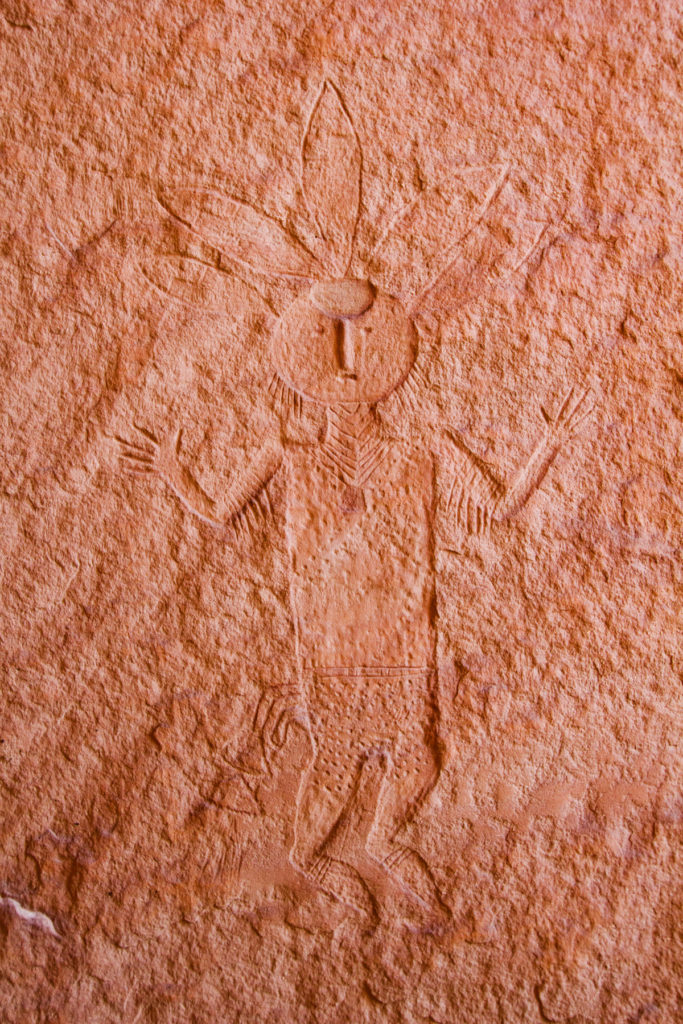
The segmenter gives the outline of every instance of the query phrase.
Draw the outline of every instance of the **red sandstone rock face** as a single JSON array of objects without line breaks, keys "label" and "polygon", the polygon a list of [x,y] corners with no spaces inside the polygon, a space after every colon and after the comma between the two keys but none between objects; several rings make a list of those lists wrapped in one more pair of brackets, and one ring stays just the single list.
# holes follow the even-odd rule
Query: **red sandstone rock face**
[{"label": "red sandstone rock face", "polygon": [[673,5],[551,5],[333,4],[104,3],[10,0],[3,4],[2,349],[2,647],[0,931],[0,1017],[9,1022],[305,1022],[671,1024],[680,1018],[680,427],[681,21]]}]

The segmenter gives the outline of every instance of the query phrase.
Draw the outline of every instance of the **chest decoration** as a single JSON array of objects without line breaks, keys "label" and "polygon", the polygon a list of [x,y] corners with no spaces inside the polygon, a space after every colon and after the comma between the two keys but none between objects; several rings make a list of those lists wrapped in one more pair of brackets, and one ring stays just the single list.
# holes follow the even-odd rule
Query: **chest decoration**
[{"label": "chest decoration", "polygon": [[379,425],[372,409],[363,405],[330,407],[327,411],[327,427],[325,437],[318,449],[319,460],[326,470],[343,482],[346,486],[340,502],[344,512],[362,511],[365,507],[363,490],[379,467],[386,459],[390,450],[390,442],[381,436]]}]

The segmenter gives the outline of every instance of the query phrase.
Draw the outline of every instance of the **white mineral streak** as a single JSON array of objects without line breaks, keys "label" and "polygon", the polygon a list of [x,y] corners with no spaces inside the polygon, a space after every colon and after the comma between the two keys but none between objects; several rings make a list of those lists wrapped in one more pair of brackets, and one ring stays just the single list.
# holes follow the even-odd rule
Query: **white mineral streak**
[{"label": "white mineral streak", "polygon": [[0,897],[0,907],[7,907],[14,911],[21,920],[34,927],[38,927],[45,930],[56,938],[61,938],[51,919],[45,914],[39,911],[29,910],[13,897]]}]

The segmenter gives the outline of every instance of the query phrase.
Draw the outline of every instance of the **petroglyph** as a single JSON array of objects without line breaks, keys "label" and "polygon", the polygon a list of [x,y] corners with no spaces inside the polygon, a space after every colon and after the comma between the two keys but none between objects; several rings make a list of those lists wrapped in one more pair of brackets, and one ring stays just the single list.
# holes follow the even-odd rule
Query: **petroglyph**
[{"label": "petroglyph", "polygon": [[681,304],[683,278],[679,5],[635,0],[628,4],[277,3],[192,0],[3,0],[3,74],[0,455],[0,896],[51,920],[59,938],[6,902],[0,909],[0,1021],[177,1024],[424,1022],[480,1024],[675,1022],[680,1015],[680,538],[683,530]]},{"label": "petroglyph", "polygon": [[[307,288],[283,311],[271,334],[272,379],[269,390],[284,413],[300,415],[305,401],[325,408],[326,424],[320,440],[296,444],[283,435],[265,443],[221,499],[209,496],[182,462],[179,431],[162,439],[140,426],[135,440],[118,437],[123,465],[132,473],[162,478],[187,508],[212,525],[256,526],[272,509],[267,495],[270,480],[280,473],[285,479],[291,610],[295,627],[300,697],[278,698],[262,722],[264,750],[283,743],[288,721],[297,717],[310,735],[311,758],[299,785],[291,863],[312,882],[368,918],[376,918],[375,899],[354,855],[354,808],[362,793],[366,808],[365,852],[422,908],[434,927],[443,927],[449,915],[425,860],[402,840],[402,831],[438,780],[441,763],[436,671],[436,594],[434,534],[439,473],[448,477],[446,513],[463,532],[480,535],[521,509],[544,478],[561,448],[577,431],[591,409],[587,390],[568,393],[554,419],[545,414],[545,434],[509,487],[452,432],[435,452],[421,450],[392,436],[383,426],[380,405],[395,393],[405,411],[419,416],[419,391],[426,381],[416,365],[418,336],[413,319],[421,303],[451,271],[459,243],[482,222],[505,186],[510,167],[504,166],[494,178],[470,226],[444,250],[442,263],[409,308],[370,279],[346,277],[353,255],[360,206],[362,155],[352,120],[335,86],[325,81],[312,109],[302,141],[302,187],[317,239],[313,253],[281,225],[246,204],[213,191],[186,188],[163,196],[163,205],[189,229],[247,270],[298,281]],[[218,270],[203,264],[198,282]],[[182,261],[183,281],[198,286]],[[182,282],[176,291],[182,300],[188,287]]]}]

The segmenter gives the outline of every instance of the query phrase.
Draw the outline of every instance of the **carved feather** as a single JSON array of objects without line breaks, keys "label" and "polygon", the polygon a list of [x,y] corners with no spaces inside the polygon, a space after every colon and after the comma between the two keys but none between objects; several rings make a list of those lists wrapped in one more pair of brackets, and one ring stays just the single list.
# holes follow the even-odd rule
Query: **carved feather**
[{"label": "carved feather", "polygon": [[159,201],[169,213],[229,258],[262,274],[279,277],[313,280],[323,277],[325,272],[314,255],[278,222],[243,202],[213,190],[181,189],[159,197]]},{"label": "carved feather", "polygon": [[316,225],[326,244],[329,268],[332,273],[339,276],[346,274],[351,258],[360,205],[361,173],[361,149],[354,127],[336,88],[327,79],[323,84],[310,116],[302,142],[302,184],[305,201]]},{"label": "carved feather", "polygon": [[236,307],[247,305],[251,301],[256,300],[270,312],[274,312],[265,298],[255,289],[240,279],[196,258],[170,254],[141,257],[137,263],[141,275],[166,296],[185,306],[211,313],[227,314]]}]

